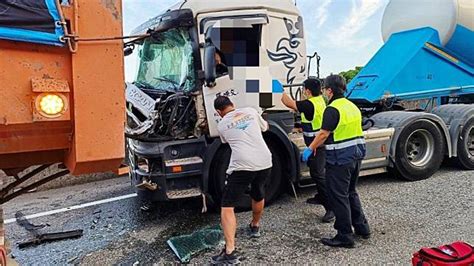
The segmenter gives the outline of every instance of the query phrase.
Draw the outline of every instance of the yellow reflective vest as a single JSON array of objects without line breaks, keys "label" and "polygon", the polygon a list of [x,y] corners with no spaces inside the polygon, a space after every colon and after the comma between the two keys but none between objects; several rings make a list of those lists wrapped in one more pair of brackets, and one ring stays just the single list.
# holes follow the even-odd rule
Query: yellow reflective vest
[{"label": "yellow reflective vest", "polygon": [[315,96],[317,97],[312,97],[308,99],[313,105],[314,109],[313,119],[311,121],[307,119],[303,113],[301,113],[301,121],[303,130],[303,134],[305,138],[305,142],[311,142],[315,136],[317,132],[321,129],[322,123],[322,119],[324,111],[326,107],[326,104],[322,96]]},{"label": "yellow reflective vest", "polygon": [[340,98],[331,102],[329,105],[334,108],[339,112],[339,121],[337,127],[332,133],[333,139],[325,143],[325,147],[327,152],[327,161],[332,164],[336,164],[340,165],[348,163],[354,160],[360,160],[364,158],[366,152],[364,136],[362,128],[362,116],[360,111],[357,106],[347,99],[345,98]]}]

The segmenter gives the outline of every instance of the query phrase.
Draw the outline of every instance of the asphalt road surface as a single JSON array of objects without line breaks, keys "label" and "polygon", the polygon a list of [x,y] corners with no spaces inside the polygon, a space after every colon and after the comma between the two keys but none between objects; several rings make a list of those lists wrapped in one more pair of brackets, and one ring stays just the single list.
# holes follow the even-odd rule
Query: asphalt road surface
[{"label": "asphalt road surface", "polygon": [[[357,240],[356,249],[327,248],[319,242],[320,238],[331,236],[335,233],[331,225],[318,222],[323,213],[322,207],[305,204],[305,199],[313,195],[315,188],[298,189],[298,199],[286,194],[265,210],[262,226],[263,236],[256,240],[246,237],[245,230],[251,216],[251,212],[238,213],[239,228],[237,234],[237,245],[243,257],[243,264],[268,263],[353,264],[410,264],[411,254],[423,246],[433,246],[460,240],[474,243],[474,232],[473,189],[474,171],[461,171],[455,168],[445,167],[429,179],[417,182],[403,182],[389,175],[382,175],[361,178],[358,189],[367,216],[372,229],[372,238],[368,240]],[[127,177],[88,184],[28,194],[14,200],[5,205],[6,235],[11,244],[15,258],[21,265],[75,264],[98,265],[118,264],[125,265],[151,265],[157,263],[175,263],[179,262],[165,241],[173,236],[187,234],[210,225],[219,224],[219,216],[215,213],[201,214],[201,203],[198,199],[161,204],[148,214],[139,210],[140,205]],[[31,223],[45,226],[40,232],[54,232],[80,229],[84,230],[84,235],[78,239],[48,243],[20,250],[16,245],[32,237],[30,233],[20,226],[12,219],[17,211],[30,215],[41,216],[29,219]],[[220,247],[195,255],[190,262],[199,264],[208,263],[210,257],[219,251]],[[97,201],[113,198],[110,202],[95,205]],[[74,206],[72,210],[60,210]],[[51,212],[59,209],[58,213]]]}]

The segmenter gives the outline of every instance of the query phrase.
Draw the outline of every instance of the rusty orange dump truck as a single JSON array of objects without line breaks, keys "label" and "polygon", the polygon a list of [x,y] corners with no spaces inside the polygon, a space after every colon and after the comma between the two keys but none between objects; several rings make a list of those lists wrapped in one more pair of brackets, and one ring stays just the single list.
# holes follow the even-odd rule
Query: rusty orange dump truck
[{"label": "rusty orange dump truck", "polygon": [[[74,175],[95,172],[101,172],[118,169],[124,155],[124,94],[123,41],[119,38],[110,38],[122,35],[122,9],[120,0],[22,0],[20,1],[0,1],[0,167],[7,175],[15,176],[27,167],[34,165],[47,165],[55,163],[63,163],[65,169]],[[16,183],[7,187],[3,183],[2,190],[2,199],[10,192],[7,188],[12,189]]]},{"label": "rusty orange dump truck", "polygon": [[[118,168],[124,157],[124,120],[125,114],[123,55],[121,0],[31,0],[5,1],[1,0],[0,5],[0,168],[9,176],[13,176],[8,184],[0,177],[1,192],[0,198],[1,204],[25,191],[68,173],[73,175],[114,170]],[[60,170],[40,180],[36,179],[27,181],[54,163],[62,163]],[[0,265],[4,265],[3,231],[0,227]],[[24,174],[23,170],[34,165],[38,165],[32,171]],[[16,188],[20,185],[24,186],[19,192]]]}]

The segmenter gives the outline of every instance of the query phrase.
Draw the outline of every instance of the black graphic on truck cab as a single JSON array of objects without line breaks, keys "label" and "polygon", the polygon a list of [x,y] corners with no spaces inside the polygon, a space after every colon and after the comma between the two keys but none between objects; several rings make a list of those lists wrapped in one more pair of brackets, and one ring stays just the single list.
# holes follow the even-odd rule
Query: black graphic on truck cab
[{"label": "black graphic on truck cab", "polygon": [[296,77],[306,72],[306,61],[304,47],[304,36],[303,21],[301,15],[296,22],[286,18],[284,20],[287,30],[288,36],[283,37],[279,40],[277,44],[276,51],[274,52],[267,50],[268,55],[271,60],[277,62],[283,62],[284,66],[288,69],[287,76],[286,84],[292,84]]},{"label": "black graphic on truck cab", "polygon": [[[296,77],[304,74],[306,70],[306,60],[305,56],[306,52],[303,45],[304,39],[303,18],[300,16],[296,22],[286,18],[283,19],[288,33],[288,36],[283,37],[278,41],[275,53],[267,49],[268,57],[275,62],[283,62],[283,64],[288,70],[286,77],[286,84],[293,84]],[[294,99],[301,99],[301,89],[293,90],[294,88],[290,89],[291,95]]]}]

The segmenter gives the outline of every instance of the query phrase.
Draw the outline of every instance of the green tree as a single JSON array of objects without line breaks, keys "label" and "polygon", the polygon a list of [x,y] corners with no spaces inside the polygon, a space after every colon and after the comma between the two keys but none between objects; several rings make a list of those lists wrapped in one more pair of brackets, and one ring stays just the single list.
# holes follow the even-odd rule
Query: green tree
[{"label": "green tree", "polygon": [[359,66],[358,66],[351,70],[345,71],[338,73],[345,78],[347,83],[349,83],[360,71],[363,67]]}]

